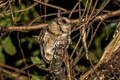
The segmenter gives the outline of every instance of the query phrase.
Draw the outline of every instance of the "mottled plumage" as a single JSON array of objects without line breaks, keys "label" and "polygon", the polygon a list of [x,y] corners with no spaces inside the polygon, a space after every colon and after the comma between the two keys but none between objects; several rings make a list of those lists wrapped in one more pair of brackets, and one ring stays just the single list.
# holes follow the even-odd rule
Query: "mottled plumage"
[{"label": "mottled plumage", "polygon": [[58,18],[57,18],[53,20],[50,22],[49,23],[47,27],[42,29],[40,33],[40,44],[41,54],[44,60],[48,63],[54,59],[52,58],[55,58],[63,55],[64,54],[64,50],[67,48],[68,48],[69,45],[71,40],[70,38],[71,30],[71,24],[70,20],[65,17],[60,17]]}]

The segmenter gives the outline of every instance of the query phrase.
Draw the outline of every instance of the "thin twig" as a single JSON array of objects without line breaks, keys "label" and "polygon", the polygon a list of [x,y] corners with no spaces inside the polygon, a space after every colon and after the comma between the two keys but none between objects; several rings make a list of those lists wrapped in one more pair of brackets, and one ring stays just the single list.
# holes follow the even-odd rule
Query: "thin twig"
[{"label": "thin twig", "polygon": [[25,80],[29,80],[28,77],[22,75],[18,75],[18,74],[12,72],[0,67],[0,71],[8,75],[7,77],[14,78],[17,80],[22,80],[20,79]]},{"label": "thin twig", "polygon": [[[14,11],[13,13],[18,13],[27,11],[32,8],[36,6],[37,5],[39,4],[37,3],[35,3],[30,6],[26,8],[19,10]],[[11,14],[9,10],[5,12],[0,14],[0,16],[3,16]]]},{"label": "thin twig", "polygon": [[37,0],[32,0],[43,5],[54,8],[60,10],[65,11],[66,13],[67,10],[58,6],[57,6],[50,4],[42,2]]},{"label": "thin twig", "polygon": [[[17,37],[20,50],[24,61],[25,66],[27,67],[26,59],[25,58],[24,53],[22,49],[20,40],[19,36],[19,32],[18,31]],[[29,70],[27,70],[28,78],[30,80],[30,74]]]},{"label": "thin twig", "polygon": [[66,60],[66,66],[67,70],[68,80],[71,80],[71,73],[70,66],[69,57],[67,49],[65,52]]},{"label": "thin twig", "polygon": [[0,67],[2,67],[13,70],[16,72],[20,72],[21,73],[26,74],[26,72],[17,68],[4,64],[0,64]]},{"label": "thin twig", "polygon": [[102,22],[101,20],[98,25],[97,26],[97,27],[94,32],[93,35],[92,35],[88,45],[88,49],[89,48],[95,36],[97,31],[98,31],[98,29],[100,26]]},{"label": "thin twig", "polygon": [[70,59],[71,60],[73,55],[74,55],[75,52],[80,43],[81,38],[80,36],[78,41],[71,54]]},{"label": "thin twig", "polygon": [[[40,29],[47,26],[49,24],[43,24],[45,23],[37,25],[31,26],[11,26],[6,28],[6,30],[15,31],[20,31],[27,30],[31,30]],[[102,20],[106,19],[112,17],[120,15],[120,8],[119,10],[113,11],[109,13],[102,15],[96,17],[95,20],[96,21],[97,21],[101,20],[102,17]],[[71,22],[74,23],[78,23],[79,21],[79,19],[72,19]],[[83,19],[84,19],[84,18],[83,17]],[[79,29],[79,28],[78,27],[78,29]]]},{"label": "thin twig", "polygon": [[75,6],[74,6],[69,15],[69,19],[72,15],[72,14],[79,4],[80,4],[81,0],[79,0]]}]

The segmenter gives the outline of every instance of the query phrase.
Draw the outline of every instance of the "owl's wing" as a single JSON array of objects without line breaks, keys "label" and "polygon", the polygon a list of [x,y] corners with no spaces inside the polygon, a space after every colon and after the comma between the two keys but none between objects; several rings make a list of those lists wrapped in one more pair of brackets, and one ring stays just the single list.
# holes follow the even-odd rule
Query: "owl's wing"
[{"label": "owl's wing", "polygon": [[40,31],[39,36],[39,38],[40,44],[43,40],[43,38],[45,34],[46,30],[46,28],[44,28]]},{"label": "owl's wing", "polygon": [[43,28],[40,32],[39,34],[39,38],[40,48],[41,55],[45,61],[44,53],[45,55],[44,47],[44,43],[45,43],[43,39],[45,35],[46,29],[47,28]]},{"label": "owl's wing", "polygon": [[52,43],[52,38],[48,32],[47,33],[47,28],[45,28],[42,30],[41,31],[39,35],[40,46],[41,54],[41,55],[46,63],[47,63],[51,62],[48,60],[51,60],[53,56],[52,57],[53,51],[52,52],[53,47],[53,44],[52,44],[54,41],[54,39]]}]

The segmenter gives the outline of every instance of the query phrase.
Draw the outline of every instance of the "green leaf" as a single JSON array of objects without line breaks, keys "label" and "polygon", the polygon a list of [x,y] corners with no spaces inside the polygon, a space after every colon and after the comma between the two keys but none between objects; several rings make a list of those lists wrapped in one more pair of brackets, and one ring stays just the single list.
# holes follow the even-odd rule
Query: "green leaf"
[{"label": "green leaf", "polygon": [[38,49],[33,52],[32,53],[33,56],[38,56],[40,54],[40,50]]},{"label": "green leaf", "polygon": [[27,39],[26,38],[22,38],[21,41],[21,43],[23,43],[27,41]]},{"label": "green leaf", "polygon": [[32,76],[31,80],[45,80],[45,77],[36,75],[32,75]]},{"label": "green leaf", "polygon": [[[31,60],[33,64],[38,64],[37,66],[39,67],[45,67],[45,63],[43,62],[43,60],[40,59],[37,55],[36,57],[31,57]],[[39,64],[40,64],[40,65]]]},{"label": "green leaf", "polygon": [[22,59],[18,60],[15,62],[16,67],[17,66],[19,66],[24,63],[24,60]]},{"label": "green leaf", "polygon": [[83,65],[79,65],[80,70],[85,71],[89,70],[87,69],[89,68]]},{"label": "green leaf", "polygon": [[31,80],[41,80],[39,76],[35,75],[32,75],[32,76]]},{"label": "green leaf", "polygon": [[9,36],[5,38],[6,39],[2,41],[2,46],[5,51],[8,55],[14,56],[16,53],[16,49],[10,37]]},{"label": "green leaf", "polygon": [[[76,42],[72,42],[72,46],[71,44],[70,47],[72,49],[74,49],[77,43]],[[80,47],[78,46],[76,50],[77,51],[79,51]]]},{"label": "green leaf", "polygon": [[5,57],[3,53],[2,52],[2,47],[0,45],[0,63],[3,64],[5,63]]},{"label": "green leaf", "polygon": [[33,49],[32,48],[33,43],[31,42],[29,42],[28,47],[29,49]]}]

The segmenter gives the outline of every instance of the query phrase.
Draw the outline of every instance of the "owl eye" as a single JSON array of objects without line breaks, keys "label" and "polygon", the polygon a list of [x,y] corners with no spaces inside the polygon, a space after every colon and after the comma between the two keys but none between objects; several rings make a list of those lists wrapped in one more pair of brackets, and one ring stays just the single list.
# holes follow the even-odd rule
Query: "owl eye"
[{"label": "owl eye", "polygon": [[67,24],[68,22],[64,19],[61,20],[61,21],[63,24]]},{"label": "owl eye", "polygon": [[58,19],[58,24],[63,25],[67,25],[69,22],[70,21],[66,18],[61,17],[61,18]]}]

